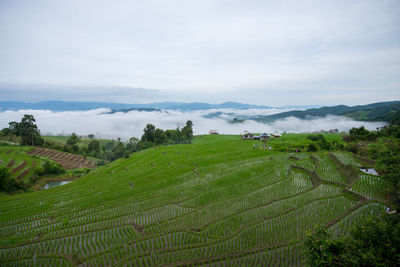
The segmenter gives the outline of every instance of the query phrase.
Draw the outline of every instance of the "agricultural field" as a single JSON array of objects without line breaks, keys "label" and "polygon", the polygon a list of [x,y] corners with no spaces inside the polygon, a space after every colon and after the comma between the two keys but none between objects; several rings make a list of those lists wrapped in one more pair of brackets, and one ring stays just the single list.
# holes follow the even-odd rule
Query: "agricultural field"
[{"label": "agricultural field", "polygon": [[31,156],[27,155],[27,151],[29,151],[30,147],[16,146],[0,146],[0,162],[1,160],[0,166],[4,167],[8,167],[10,171],[11,178],[15,179],[19,181],[28,182],[30,177],[33,173],[36,166],[40,166],[42,164],[42,160],[35,158]]},{"label": "agricultural field", "polygon": [[57,163],[62,167],[66,169],[92,168],[96,168],[96,160],[92,158],[86,158],[80,155],[73,154],[45,148],[37,147],[27,152],[27,154],[32,155],[44,157],[48,158]]},{"label": "agricultural field", "polygon": [[[12,196],[0,195],[0,260],[2,266],[193,266],[304,266],[303,241],[307,234],[320,225],[327,225],[335,234],[345,234],[347,226],[363,217],[386,209],[384,198],[384,186],[379,178],[372,180],[357,169],[359,162],[348,153],[316,152],[290,153],[275,149],[287,146],[294,147],[304,142],[312,142],[301,135],[288,135],[268,142],[272,150],[253,148],[254,141],[241,140],[240,136],[197,136],[191,144],[156,147],[131,154],[130,159],[119,159],[65,185],[46,190]],[[330,138],[341,138],[337,135]]]}]

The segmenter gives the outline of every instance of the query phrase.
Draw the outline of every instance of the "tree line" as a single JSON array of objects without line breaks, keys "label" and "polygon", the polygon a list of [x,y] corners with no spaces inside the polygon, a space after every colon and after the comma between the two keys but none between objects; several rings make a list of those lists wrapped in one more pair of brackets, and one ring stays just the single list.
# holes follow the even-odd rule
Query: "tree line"
[{"label": "tree line", "polygon": [[173,144],[187,144],[192,142],[193,136],[193,125],[192,121],[188,120],[184,127],[172,129],[164,130],[157,128],[152,124],[147,124],[143,130],[143,134],[140,139],[135,137],[130,138],[128,142],[122,142],[120,138],[105,143],[95,139],[93,134],[88,135],[90,142],[86,145],[80,145],[82,139],[76,133],[72,133],[64,144],[50,140],[47,140],[42,137],[40,131],[35,123],[35,118],[31,115],[27,114],[23,116],[20,122],[13,121],[9,123],[9,127],[2,129],[0,135],[22,145],[37,146],[54,149],[66,152],[79,154],[85,157],[89,156],[103,159],[103,161],[98,161],[98,165],[104,164],[104,161],[112,161],[124,157],[129,157],[130,153],[138,151],[155,146]]}]

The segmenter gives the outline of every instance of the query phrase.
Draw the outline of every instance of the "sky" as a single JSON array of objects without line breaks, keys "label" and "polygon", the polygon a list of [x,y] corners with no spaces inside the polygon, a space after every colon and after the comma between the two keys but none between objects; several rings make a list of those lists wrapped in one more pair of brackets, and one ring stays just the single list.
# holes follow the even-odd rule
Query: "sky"
[{"label": "sky", "polygon": [[153,0],[57,0],[0,0],[0,100],[5,101],[40,101],[44,100],[97,101],[131,103],[144,103],[164,101],[202,102],[217,103],[232,101],[253,104],[281,106],[286,105],[335,105],[340,104],[355,105],[400,99],[400,1],[396,0],[275,1],[259,0],[204,0],[200,1],[182,0],[157,1]]}]

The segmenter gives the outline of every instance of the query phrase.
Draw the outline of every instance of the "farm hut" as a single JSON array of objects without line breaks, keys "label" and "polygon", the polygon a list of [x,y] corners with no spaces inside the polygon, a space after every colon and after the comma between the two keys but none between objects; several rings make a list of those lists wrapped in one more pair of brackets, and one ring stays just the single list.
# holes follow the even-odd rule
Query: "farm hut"
[{"label": "farm hut", "polygon": [[282,137],[278,134],[272,134],[271,135],[273,138],[277,138]]},{"label": "farm hut", "polygon": [[210,135],[214,134],[217,135],[220,133],[216,130],[210,130],[209,133]]},{"label": "farm hut", "polygon": [[265,133],[264,133],[259,136],[260,140],[268,140],[270,138],[269,134]]},{"label": "farm hut", "polygon": [[242,139],[245,140],[253,140],[254,134],[248,132],[244,132],[246,133],[242,134]]}]

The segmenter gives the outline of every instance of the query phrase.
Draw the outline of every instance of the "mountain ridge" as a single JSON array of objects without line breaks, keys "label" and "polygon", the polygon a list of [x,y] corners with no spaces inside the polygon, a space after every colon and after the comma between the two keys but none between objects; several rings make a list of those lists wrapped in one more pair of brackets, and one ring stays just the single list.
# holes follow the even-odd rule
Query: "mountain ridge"
[{"label": "mountain ridge", "polygon": [[290,117],[294,117],[298,118],[305,119],[309,117],[323,117],[328,115],[332,115],[343,116],[351,118],[355,120],[364,121],[385,121],[389,122],[393,119],[400,117],[400,101],[390,101],[386,102],[379,102],[366,105],[361,105],[351,106],[341,105],[326,107],[315,108],[304,110],[296,110],[269,115],[256,116],[255,121],[265,122],[269,122]]},{"label": "mountain ridge", "polygon": [[7,101],[0,101],[0,111],[9,110],[32,109],[46,109],[54,111],[75,111],[77,110],[82,111],[101,108],[108,108],[114,111],[123,111],[121,112],[137,109],[157,109],[155,110],[163,109],[187,111],[195,110],[228,108],[241,109],[261,109],[284,108],[290,107],[302,109],[312,107],[314,106],[294,106],[278,107],[259,105],[254,105],[235,102],[224,102],[220,104],[213,104],[202,102],[192,102],[188,103],[184,102],[159,102],[144,104],[113,103],[105,102],[65,101],[51,100],[49,101],[33,102]]}]

